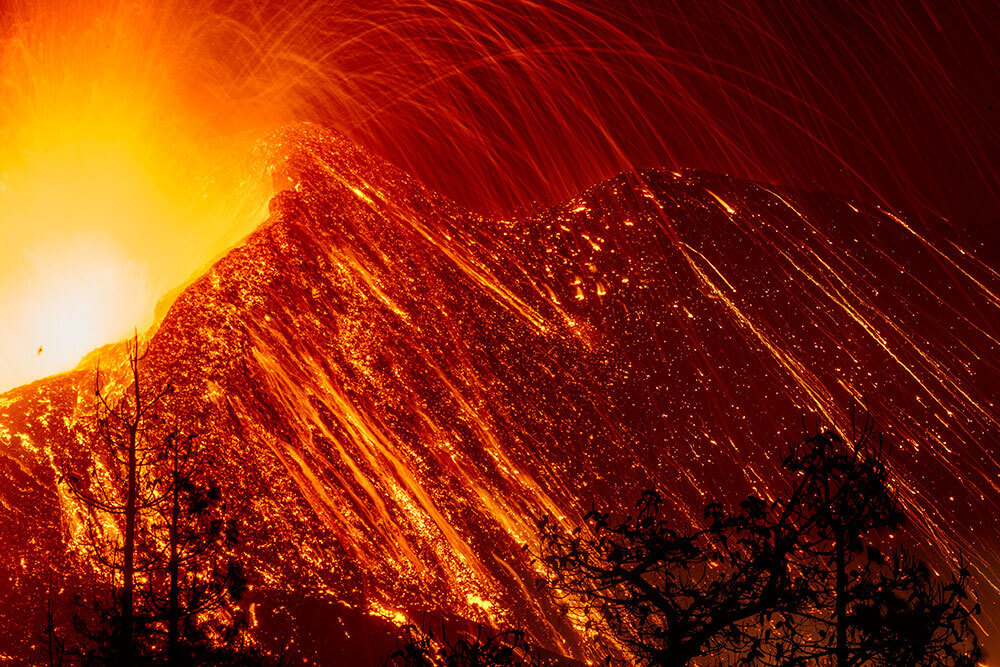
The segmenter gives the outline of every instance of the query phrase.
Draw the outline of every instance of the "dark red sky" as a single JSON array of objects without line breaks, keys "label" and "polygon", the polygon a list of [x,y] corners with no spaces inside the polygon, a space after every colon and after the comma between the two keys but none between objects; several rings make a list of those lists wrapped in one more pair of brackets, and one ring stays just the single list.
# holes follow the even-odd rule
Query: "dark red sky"
[{"label": "dark red sky", "polygon": [[[644,1],[577,3],[553,1],[521,6],[437,2],[434,11],[419,2],[402,14],[397,3],[378,3],[375,9],[334,16],[316,8],[304,21],[292,50],[322,54],[320,70],[355,74],[349,82],[307,87],[296,113],[339,127],[438,188],[479,209],[506,211],[532,200],[549,204],[627,166],[685,166],[873,198],[904,210],[935,211],[963,223],[983,242],[1000,218],[998,92],[1000,11],[994,2],[924,3],[914,0],[869,3],[687,2]],[[354,43],[337,37],[367,22],[379,26]],[[282,24],[282,18],[264,11],[255,18],[267,26]]]}]

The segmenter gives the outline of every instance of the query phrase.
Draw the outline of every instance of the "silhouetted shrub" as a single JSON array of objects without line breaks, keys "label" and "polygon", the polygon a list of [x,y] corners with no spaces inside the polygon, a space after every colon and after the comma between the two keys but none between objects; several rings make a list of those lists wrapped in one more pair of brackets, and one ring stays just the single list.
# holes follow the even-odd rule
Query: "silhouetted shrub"
[{"label": "silhouetted shrub", "polygon": [[532,649],[527,643],[524,633],[516,630],[491,631],[478,625],[476,635],[460,634],[453,640],[449,640],[442,626],[441,638],[436,638],[433,632],[408,624],[401,629],[402,636],[401,647],[389,656],[385,664],[389,667],[540,667],[541,663]]},{"label": "silhouetted shrub", "polygon": [[737,665],[976,665],[982,654],[970,622],[980,608],[968,600],[968,572],[962,567],[944,583],[936,582],[925,565],[900,547],[892,547],[888,534],[904,522],[900,505],[888,486],[881,440],[875,438],[868,422],[850,447],[832,430],[812,435],[783,460],[791,481],[790,493],[771,502],[751,496],[730,513],[719,502],[706,506],[704,528],[680,532],[665,516],[660,495],[650,490],[642,494],[635,515],[618,520],[595,510],[586,515],[586,526],[569,531],[548,517],[539,521],[540,541],[538,560],[551,575],[538,583],[555,597],[609,654],[626,655],[643,665],[685,665],[700,657]]}]

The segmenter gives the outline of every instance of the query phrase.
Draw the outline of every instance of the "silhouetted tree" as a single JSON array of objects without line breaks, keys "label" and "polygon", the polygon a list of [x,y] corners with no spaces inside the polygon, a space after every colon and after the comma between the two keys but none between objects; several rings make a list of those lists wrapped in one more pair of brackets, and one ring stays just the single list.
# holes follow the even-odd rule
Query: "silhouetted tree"
[{"label": "silhouetted tree", "polygon": [[230,612],[247,587],[240,565],[228,555],[237,540],[236,524],[213,477],[213,461],[194,433],[182,434],[179,426],[167,424],[158,411],[171,388],[148,387],[139,367],[144,357],[136,334],[127,346],[130,386],[119,400],[112,405],[102,391],[99,370],[95,380],[97,402],[96,435],[105,457],[90,464],[85,475],[67,474],[67,484],[88,514],[88,538],[98,572],[107,578],[106,591],[98,584],[89,596],[78,596],[88,613],[78,617],[74,627],[87,644],[76,648],[82,662],[89,664],[133,664],[165,661],[169,665],[214,664],[263,664],[259,653],[244,641],[242,616]]},{"label": "silhouetted tree", "polygon": [[888,558],[879,547],[885,532],[903,522],[899,504],[888,488],[882,448],[875,445],[869,424],[850,448],[833,431],[816,434],[787,456],[783,465],[793,479],[788,496],[772,502],[750,497],[730,514],[717,502],[705,507],[706,527],[682,533],[664,517],[660,495],[644,492],[635,515],[613,523],[609,516],[593,510],[586,515],[586,527],[568,532],[550,518],[541,519],[539,560],[552,575],[540,584],[573,610],[599,640],[647,665],[685,665],[697,657],[713,657],[729,664],[778,665],[835,664],[839,666],[897,664],[899,655],[909,656],[905,664],[974,665],[981,654],[969,622],[979,607],[966,607],[967,574],[963,568],[946,586],[934,582],[921,562],[898,551]]},{"label": "silhouetted tree", "polygon": [[699,656],[723,653],[754,654],[760,642],[753,629],[761,615],[777,611],[793,612],[810,593],[806,583],[778,565],[785,559],[790,546],[769,532],[765,519],[765,506],[754,498],[743,503],[739,512],[728,517],[717,504],[705,509],[709,527],[689,533],[676,532],[663,515],[660,495],[646,491],[639,502],[637,515],[614,523],[608,515],[595,511],[586,514],[587,528],[565,533],[559,525],[547,519],[540,521],[542,563],[552,572],[552,579],[540,582],[571,607],[599,640],[605,639],[612,648],[616,644],[645,664],[682,665]]},{"label": "silhouetted tree", "polygon": [[52,607],[51,590],[48,597],[46,616],[46,623],[43,632],[43,649],[45,653],[46,664],[50,667],[61,667],[67,663],[68,654],[64,640],[55,622],[55,618]]},{"label": "silhouetted tree", "polygon": [[[888,558],[872,554],[856,565],[849,578],[843,624],[844,632],[838,635],[837,664],[882,666],[909,665],[920,667],[947,665],[973,667],[979,664],[982,654],[971,626],[973,616],[978,612],[978,605],[970,603],[968,593],[968,571],[962,566],[945,581],[936,580],[924,563],[904,551],[898,551]],[[817,660],[829,655],[830,647],[821,645],[803,653]]]},{"label": "silhouetted tree", "polygon": [[[853,446],[848,448],[837,433],[827,432],[808,438],[804,446],[792,451],[784,461],[784,469],[797,479],[780,521],[793,529],[797,548],[790,553],[789,566],[809,575],[813,595],[808,613],[799,615],[799,630],[782,648],[779,642],[772,649],[770,664],[798,664],[803,660],[833,659],[839,667],[859,665],[976,665],[982,653],[970,624],[979,607],[968,600],[968,573],[963,566],[944,583],[933,580],[926,565],[900,547],[894,547],[882,536],[901,527],[905,519],[896,495],[890,489],[881,437],[875,438],[873,423],[867,418],[859,431],[852,434]],[[790,661],[793,654],[801,657],[799,663]]]},{"label": "silhouetted tree", "polygon": [[402,646],[388,657],[385,663],[386,667],[540,667],[541,663],[535,651],[528,645],[524,633],[516,630],[492,631],[479,626],[475,636],[461,634],[453,641],[449,640],[442,626],[441,640],[436,640],[433,631],[419,629],[415,624],[402,627]]},{"label": "silhouetted tree", "polygon": [[[219,487],[212,477],[213,459],[199,444],[194,434],[182,437],[172,430],[163,441],[164,455],[160,465],[161,476],[167,490],[164,501],[156,507],[152,531],[159,542],[166,545],[162,559],[163,566],[152,573],[146,594],[147,612],[152,619],[165,621],[167,665],[200,664],[215,651],[204,620],[239,601],[247,587],[241,565],[227,554],[238,541],[236,522],[223,500]],[[217,639],[228,645],[235,641],[242,628],[239,618],[227,623],[216,623],[213,629]]]},{"label": "silhouetted tree", "polygon": [[[157,475],[157,467],[162,462],[163,450],[158,441],[150,436],[159,421],[156,412],[163,399],[172,390],[169,386],[153,391],[146,391],[139,365],[145,356],[135,335],[127,344],[130,387],[117,402],[111,405],[102,390],[99,369],[95,376],[95,394],[97,398],[96,438],[105,453],[100,461],[92,461],[84,478],[72,473],[65,478],[70,490],[93,517],[87,524],[89,540],[95,561],[109,576],[111,587],[109,599],[93,596],[89,608],[97,618],[97,625],[88,627],[85,621],[78,622],[78,629],[93,642],[93,659],[130,666],[135,660],[135,596],[137,572],[145,576],[154,566],[150,555],[145,515],[163,501],[165,494]],[[121,537],[115,535],[120,523],[124,524]]]}]

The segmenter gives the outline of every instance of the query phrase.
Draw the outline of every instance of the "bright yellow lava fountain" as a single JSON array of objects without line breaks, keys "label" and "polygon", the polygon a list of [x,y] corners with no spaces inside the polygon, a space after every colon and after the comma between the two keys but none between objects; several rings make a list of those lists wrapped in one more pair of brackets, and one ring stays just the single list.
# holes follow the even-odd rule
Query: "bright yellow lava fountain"
[{"label": "bright yellow lava fountain", "polygon": [[246,138],[219,140],[220,130],[209,119],[220,111],[203,109],[184,75],[189,44],[170,31],[168,18],[138,4],[97,7],[54,7],[50,10],[23,7],[3,16],[0,50],[0,385],[1,389],[73,367],[87,351],[151,324],[155,301],[260,221],[266,196],[261,183],[250,183]]}]

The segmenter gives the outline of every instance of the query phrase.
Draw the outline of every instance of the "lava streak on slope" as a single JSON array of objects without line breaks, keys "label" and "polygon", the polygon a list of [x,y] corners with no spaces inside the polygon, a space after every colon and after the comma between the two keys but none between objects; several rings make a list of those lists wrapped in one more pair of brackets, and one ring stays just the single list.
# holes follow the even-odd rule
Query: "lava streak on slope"
[{"label": "lava streak on slope", "polygon": [[[568,655],[586,656],[581,633],[534,592],[532,566],[521,546],[534,540],[534,517],[548,513],[573,526],[592,502],[625,505],[645,486],[655,485],[669,498],[678,521],[697,521],[706,500],[774,492],[783,447],[796,439],[802,416],[847,430],[850,401],[866,403],[893,440],[892,480],[913,517],[912,530],[928,553],[945,561],[964,551],[987,600],[996,598],[1000,500],[996,394],[1000,276],[969,252],[879,207],[696,172],[640,171],[609,180],[538,216],[505,222],[472,215],[333,133],[308,124],[278,132],[267,141],[277,192],[267,222],[182,293],[149,339],[148,374],[177,388],[166,411],[219,451],[220,476],[229,497],[243,499],[244,556],[254,573],[255,630],[264,640],[292,641],[292,652],[320,662],[369,652],[372,639],[345,618],[416,620],[427,610],[498,625],[518,619],[540,643]],[[93,455],[85,433],[94,370],[83,367],[0,396],[4,469],[14,481],[0,490],[13,519],[4,523],[2,575],[14,583],[0,592],[2,622],[25,612],[26,592],[68,586],[59,566],[73,555],[74,506],[55,482],[72,458]],[[22,621],[6,652],[23,656],[34,628]],[[309,639],[318,627],[324,642]]]}]

